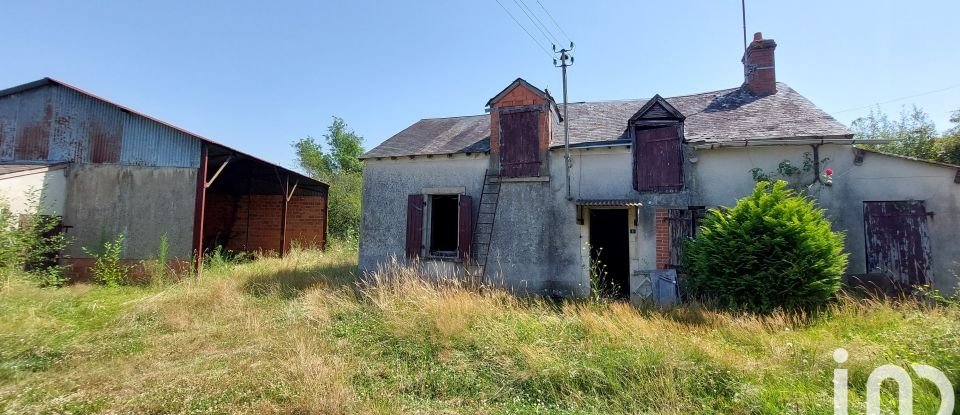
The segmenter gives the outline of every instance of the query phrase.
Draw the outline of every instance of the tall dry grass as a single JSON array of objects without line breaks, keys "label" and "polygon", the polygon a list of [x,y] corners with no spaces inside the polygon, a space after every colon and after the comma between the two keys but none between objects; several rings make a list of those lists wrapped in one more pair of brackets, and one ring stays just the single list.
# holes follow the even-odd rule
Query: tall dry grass
[{"label": "tall dry grass", "polygon": [[[666,310],[638,309],[624,303],[561,302],[521,297],[443,272],[426,279],[421,270],[392,263],[359,281],[353,251],[327,252],[297,251],[283,259],[268,258],[211,269],[201,278],[160,287],[94,287],[82,285],[59,290],[39,289],[14,281],[0,296],[0,412],[10,413],[594,413],[737,414],[832,413],[832,351],[839,346],[851,350],[852,412],[863,412],[863,386],[871,369],[879,364],[921,361],[941,368],[956,382],[960,373],[960,310],[911,302],[899,303],[844,298],[817,316],[777,313],[767,316],[716,312],[699,305]],[[917,383],[916,410],[933,412],[937,400],[935,387]]]}]

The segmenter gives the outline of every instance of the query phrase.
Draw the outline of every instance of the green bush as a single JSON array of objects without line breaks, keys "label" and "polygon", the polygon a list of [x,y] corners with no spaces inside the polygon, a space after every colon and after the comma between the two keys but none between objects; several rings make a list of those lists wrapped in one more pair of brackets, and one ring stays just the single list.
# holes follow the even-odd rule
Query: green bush
[{"label": "green bush", "polygon": [[816,207],[813,201],[791,191],[783,181],[772,182],[760,181],[751,196],[740,199],[732,209],[712,209],[704,220],[696,238],[688,243],[685,261],[688,278],[688,290],[695,297],[712,300],[722,307],[760,312],[768,312],[778,308],[791,309],[809,309],[823,304],[836,294],[847,263],[847,255],[843,251],[843,234],[833,231],[821,208]]},{"label": "green bush", "polygon": [[25,275],[41,287],[62,285],[66,280],[63,267],[60,263],[61,252],[69,242],[66,235],[60,231],[60,217],[41,214],[39,199],[33,190],[26,195],[27,203],[37,205],[37,210],[28,214],[18,215],[13,212],[6,200],[0,198],[0,273],[7,275]]},{"label": "green bush", "polygon": [[90,269],[94,282],[107,286],[119,286],[126,282],[129,272],[132,267],[121,262],[121,258],[125,240],[125,236],[121,233],[113,240],[104,241],[102,252],[94,252],[84,247],[83,251],[94,258],[94,266]]}]

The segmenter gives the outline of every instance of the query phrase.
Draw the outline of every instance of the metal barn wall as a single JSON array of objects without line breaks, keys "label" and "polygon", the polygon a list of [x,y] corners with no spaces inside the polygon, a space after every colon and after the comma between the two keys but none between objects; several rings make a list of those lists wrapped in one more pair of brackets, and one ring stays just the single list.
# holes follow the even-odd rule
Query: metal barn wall
[{"label": "metal barn wall", "polygon": [[198,168],[200,161],[200,140],[161,123],[149,119],[59,85],[47,85],[0,98],[0,161],[69,161],[83,163],[116,164],[137,166]]}]

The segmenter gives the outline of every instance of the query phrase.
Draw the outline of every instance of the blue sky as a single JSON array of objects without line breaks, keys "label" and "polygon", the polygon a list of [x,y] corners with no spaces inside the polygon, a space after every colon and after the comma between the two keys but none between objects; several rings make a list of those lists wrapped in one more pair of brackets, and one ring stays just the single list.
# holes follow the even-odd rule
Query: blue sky
[{"label": "blue sky", "polygon": [[[485,102],[518,76],[560,95],[561,77],[548,56],[517,25],[494,0],[401,2],[397,1],[283,2],[241,1],[87,2],[36,0],[3,4],[4,24],[0,26],[0,89],[50,76],[226,144],[288,166],[294,165],[290,142],[305,135],[322,136],[333,115],[343,117],[371,148],[420,118],[482,114]],[[949,112],[960,107],[960,59],[956,18],[960,13],[959,1],[747,1],[747,29],[777,40],[777,77],[847,124],[870,110],[858,108],[923,93],[880,106],[893,115],[905,105],[916,104],[928,112],[941,130],[948,127]],[[570,101],[637,98],[688,94],[737,86],[742,82],[740,7],[739,0],[663,1],[578,1],[540,0],[577,45],[570,75]],[[534,36],[543,38],[513,0],[500,0]],[[523,0],[548,25],[552,25],[535,0]],[[567,39],[553,27],[561,42]]]}]

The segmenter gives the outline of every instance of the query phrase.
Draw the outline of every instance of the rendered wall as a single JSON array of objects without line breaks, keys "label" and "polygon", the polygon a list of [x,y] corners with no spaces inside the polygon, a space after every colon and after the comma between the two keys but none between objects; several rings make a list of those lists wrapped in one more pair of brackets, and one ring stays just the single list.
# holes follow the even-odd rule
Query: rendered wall
[{"label": "rendered wall", "polygon": [[[960,224],[960,185],[953,183],[957,169],[868,152],[862,165],[854,165],[854,150],[851,146],[825,145],[820,147],[820,159],[830,159],[822,166],[834,169],[833,186],[815,186],[810,193],[819,199],[837,230],[846,231],[846,248],[850,255],[849,273],[865,273],[864,232],[862,209],[863,201],[924,200],[928,211],[935,213],[929,220],[935,287],[949,293],[958,283],[960,247],[952,241]],[[696,151],[688,149],[683,171],[688,188],[676,194],[638,193],[632,189],[631,154],[627,147],[580,149],[573,150],[574,167],[571,172],[572,199],[639,199],[644,205],[636,210],[636,233],[630,234],[632,273],[656,268],[656,210],[672,208],[729,206],[752,191],[754,184],[750,171],[754,166],[771,172],[785,159],[799,166],[812,147],[804,146],[744,147]],[[550,182],[503,183],[487,270],[502,271],[506,285],[524,291],[552,295],[586,295],[589,286],[588,223],[577,225],[575,204],[567,200],[562,151],[551,151]],[[417,193],[424,187],[464,186],[477,204],[486,158],[458,156],[452,157],[366,161],[360,263],[362,269],[371,269],[390,256],[403,257],[407,193]]]},{"label": "rendered wall", "polygon": [[75,260],[89,257],[81,247],[99,249],[104,241],[112,239],[122,232],[125,236],[126,242],[123,253],[124,259],[145,259],[155,256],[162,235],[167,233],[170,258],[189,259],[192,255],[192,246],[197,170],[190,168],[167,168],[86,164],[72,166],[69,170],[67,185],[67,198],[64,211],[64,224],[72,227],[67,232],[73,240],[65,252]]},{"label": "rendered wall", "polygon": [[65,166],[57,166],[53,168],[48,168],[44,166],[38,166],[40,171],[35,171],[6,175],[0,178],[0,198],[8,204],[13,213],[18,215],[36,213],[39,203],[40,207],[39,213],[47,215],[62,215],[66,194],[66,187]]}]

